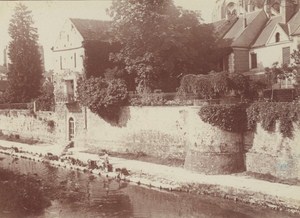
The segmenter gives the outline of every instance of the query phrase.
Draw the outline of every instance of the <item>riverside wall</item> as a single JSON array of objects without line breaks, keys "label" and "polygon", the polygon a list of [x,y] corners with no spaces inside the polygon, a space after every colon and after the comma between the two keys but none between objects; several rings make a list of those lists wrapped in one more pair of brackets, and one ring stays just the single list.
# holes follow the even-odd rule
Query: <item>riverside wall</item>
[{"label": "riverside wall", "polygon": [[54,112],[42,112],[32,113],[20,110],[0,110],[0,130],[5,134],[16,134],[25,138],[37,139],[45,142],[67,144],[69,140],[69,122],[71,118],[74,123],[74,140],[75,146],[92,151],[99,151],[103,150],[144,155],[167,159],[178,159],[184,161],[184,168],[197,172],[209,174],[227,174],[239,172],[244,170],[264,174],[269,174],[281,178],[300,178],[300,148],[297,143],[300,139],[300,129],[295,126],[294,138],[290,139],[282,137],[278,131],[271,133],[264,131],[259,125],[254,133],[237,134],[224,131],[203,122],[197,114],[201,106],[172,106],[124,107],[121,111],[118,122],[112,122],[105,120],[86,109],[74,104],[58,104]]}]

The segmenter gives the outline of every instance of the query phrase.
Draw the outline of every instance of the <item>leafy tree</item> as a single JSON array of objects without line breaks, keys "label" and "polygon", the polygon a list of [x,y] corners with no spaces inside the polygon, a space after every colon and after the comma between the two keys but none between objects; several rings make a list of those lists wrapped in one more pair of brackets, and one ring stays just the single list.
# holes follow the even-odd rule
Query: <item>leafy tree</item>
[{"label": "leafy tree", "polygon": [[53,84],[49,81],[46,80],[43,85],[42,88],[41,94],[36,100],[36,102],[37,110],[48,111],[54,111],[55,104],[54,95],[54,88]]},{"label": "leafy tree", "polygon": [[11,61],[8,74],[9,87],[7,91],[7,97],[8,101],[13,102],[28,102],[35,98],[39,96],[41,87],[41,82],[43,70],[42,67],[41,56],[39,52],[38,43],[38,36],[37,29],[33,27],[34,23],[32,18],[31,13],[25,5],[21,3],[18,3],[15,8],[15,12],[10,21],[9,30],[9,35],[11,36],[12,40],[9,45],[9,52],[8,54]]},{"label": "leafy tree", "polygon": [[121,106],[125,105],[128,96],[127,89],[125,82],[119,79],[114,79],[108,80],[101,78],[90,77],[89,79],[80,79],[77,86],[78,98],[81,104],[89,108],[93,112],[104,118],[114,121],[118,119],[119,111]]},{"label": "leafy tree", "polygon": [[113,0],[112,5],[108,12],[113,19],[112,26],[112,34],[115,38],[115,40],[120,42],[122,47],[120,51],[111,56],[113,60],[124,64],[125,69],[128,73],[136,76],[137,90],[140,92],[150,91],[157,88],[167,91],[174,91],[183,75],[192,73],[196,74],[203,72],[208,72],[216,58],[212,58],[214,49],[216,46],[213,27],[209,25],[200,25],[200,15],[194,12],[184,10],[175,6],[172,0],[141,0],[137,1],[131,0]]}]

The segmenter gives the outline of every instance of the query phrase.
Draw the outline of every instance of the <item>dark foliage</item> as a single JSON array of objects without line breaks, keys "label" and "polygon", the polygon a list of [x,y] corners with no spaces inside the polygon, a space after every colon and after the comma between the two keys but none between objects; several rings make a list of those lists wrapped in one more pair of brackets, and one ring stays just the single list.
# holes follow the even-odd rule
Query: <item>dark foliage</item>
[{"label": "dark foliage", "polygon": [[29,102],[33,99],[39,96],[40,92],[42,75],[43,72],[42,67],[41,56],[39,52],[38,43],[38,38],[37,29],[33,27],[33,20],[31,15],[31,11],[28,10],[26,6],[21,3],[16,5],[15,12],[10,22],[9,29],[9,34],[12,40],[9,44],[9,52],[8,54],[12,64],[9,64],[9,70],[8,75],[9,87],[6,94],[6,101],[15,103],[19,102]]},{"label": "dark foliage", "polygon": [[110,53],[112,52],[116,52],[120,50],[120,44],[118,43],[111,43],[107,41],[103,41],[95,40],[93,41],[84,41],[85,55],[84,63],[85,73],[87,78],[94,77],[104,77],[105,72],[107,69],[111,69],[117,66],[117,64],[109,60]]},{"label": "dark foliage", "polygon": [[82,105],[87,107],[93,112],[104,118],[112,120],[117,120],[119,115],[120,109],[122,106],[126,104],[128,95],[127,90],[127,86],[126,88],[125,82],[119,79],[107,80],[100,78],[96,78],[92,77],[88,79],[82,79],[78,81],[78,88],[77,86],[78,98]]},{"label": "dark foliage", "polygon": [[181,9],[176,7],[171,0],[145,0],[139,1],[113,0],[109,13],[113,19],[112,26],[112,34],[117,42],[121,42],[121,50],[112,55],[113,60],[122,64],[127,72],[136,76],[137,91],[141,93],[146,92],[150,92],[155,89],[160,89],[166,92],[173,92],[178,86],[182,76],[191,73],[196,74],[206,72],[215,64],[215,53],[217,45],[213,27],[210,25],[201,25],[199,22],[199,14]]},{"label": "dark foliage", "polygon": [[52,83],[48,81],[43,84],[41,95],[36,99],[36,108],[37,110],[46,111],[54,111],[55,106],[54,91],[54,87]]},{"label": "dark foliage", "polygon": [[236,105],[210,105],[204,106],[200,109],[199,114],[202,120],[214,126],[216,126],[223,130],[233,132],[243,132],[247,130],[247,120],[246,107],[248,107],[244,104],[240,104]]},{"label": "dark foliage", "polygon": [[274,131],[276,127],[276,122],[279,122],[279,130],[284,137],[289,137],[289,138],[293,137],[293,132],[294,128],[293,123],[299,124],[300,113],[299,104],[295,103],[277,102],[278,103],[272,102],[260,102],[252,104],[247,110],[248,124],[248,128],[254,129],[257,123],[259,122],[263,128],[267,131]]}]

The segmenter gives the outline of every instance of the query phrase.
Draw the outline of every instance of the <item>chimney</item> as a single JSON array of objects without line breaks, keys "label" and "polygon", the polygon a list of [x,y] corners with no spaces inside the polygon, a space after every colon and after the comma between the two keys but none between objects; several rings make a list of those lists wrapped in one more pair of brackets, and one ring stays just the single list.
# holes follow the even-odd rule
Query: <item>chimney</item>
[{"label": "chimney", "polygon": [[271,7],[269,1],[270,0],[265,0],[264,3],[264,10],[266,14],[268,17],[269,19],[271,15]]},{"label": "chimney", "polygon": [[247,25],[247,20],[246,13],[244,13],[242,18],[243,20],[243,28],[246,28],[248,24]]},{"label": "chimney", "polygon": [[283,21],[282,22],[286,24],[291,18],[294,15],[296,6],[292,1],[288,0],[281,0],[280,8],[280,12],[283,18]]}]

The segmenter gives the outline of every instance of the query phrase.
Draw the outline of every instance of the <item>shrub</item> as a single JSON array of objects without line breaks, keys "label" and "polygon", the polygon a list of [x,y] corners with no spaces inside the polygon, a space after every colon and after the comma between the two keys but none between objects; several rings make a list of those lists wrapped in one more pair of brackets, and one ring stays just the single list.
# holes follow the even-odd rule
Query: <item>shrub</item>
[{"label": "shrub", "polygon": [[279,130],[281,134],[285,137],[289,137],[289,138],[293,137],[293,132],[294,128],[293,123],[295,122],[299,124],[300,113],[299,104],[294,103],[278,102],[258,102],[253,104],[247,109],[248,125],[249,128],[254,129],[257,123],[260,122],[263,129],[267,131],[274,131],[276,126],[276,122],[279,121]]},{"label": "shrub", "polygon": [[80,79],[78,82],[77,93],[78,91],[78,99],[83,106],[86,106],[93,112],[104,118],[114,119],[118,118],[120,108],[126,104],[128,95],[127,88],[124,81],[117,79],[107,80],[100,78],[96,78],[92,77],[88,79]]},{"label": "shrub", "polygon": [[200,109],[199,114],[200,118],[205,122],[218,127],[223,130],[233,132],[242,132],[247,130],[247,122],[246,105],[242,104],[237,104],[239,105],[210,105],[204,106]]}]

